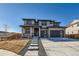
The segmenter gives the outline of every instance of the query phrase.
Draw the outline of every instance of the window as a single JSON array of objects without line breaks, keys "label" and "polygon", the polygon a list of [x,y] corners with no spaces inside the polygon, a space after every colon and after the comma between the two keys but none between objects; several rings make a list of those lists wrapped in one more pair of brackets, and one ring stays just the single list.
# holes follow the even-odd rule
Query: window
[{"label": "window", "polygon": [[56,23],[55,22],[54,26],[57,27],[60,25]]},{"label": "window", "polygon": [[46,26],[47,24],[47,22],[43,21],[41,22],[43,26]]},{"label": "window", "polygon": [[73,30],[72,33],[73,35]]},{"label": "window", "polygon": [[30,30],[26,30],[25,33],[30,33]]},{"label": "window", "polygon": [[79,23],[77,23],[77,27],[79,27]]},{"label": "window", "polygon": [[66,33],[69,34],[69,32]]},{"label": "window", "polygon": [[25,33],[30,33],[30,28],[28,27],[25,28]]},{"label": "window", "polygon": [[50,24],[51,24],[55,23],[51,21]]},{"label": "window", "polygon": [[32,21],[28,21],[30,20],[26,21],[26,24],[32,24]]}]

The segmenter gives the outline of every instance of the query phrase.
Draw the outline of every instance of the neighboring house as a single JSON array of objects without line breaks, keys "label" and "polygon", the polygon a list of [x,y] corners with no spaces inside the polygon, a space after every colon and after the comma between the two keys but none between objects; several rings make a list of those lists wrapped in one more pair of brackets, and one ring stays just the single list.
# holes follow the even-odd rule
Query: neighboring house
[{"label": "neighboring house", "polygon": [[35,36],[42,37],[64,37],[64,32],[65,28],[66,27],[60,26],[60,22],[58,22],[51,20],[47,20],[33,19],[27,19],[23,18],[24,24],[19,26],[22,27],[22,31],[23,37],[30,37],[31,38]]},{"label": "neighboring house", "polygon": [[73,20],[68,26],[65,31],[66,37],[75,38],[79,38],[79,20]]}]

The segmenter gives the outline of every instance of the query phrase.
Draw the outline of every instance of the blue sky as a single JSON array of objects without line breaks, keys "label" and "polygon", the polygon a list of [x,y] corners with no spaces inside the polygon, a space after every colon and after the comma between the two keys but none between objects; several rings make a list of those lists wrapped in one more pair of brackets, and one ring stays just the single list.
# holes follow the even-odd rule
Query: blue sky
[{"label": "blue sky", "polygon": [[21,31],[21,28],[18,26],[23,24],[22,18],[28,18],[43,19],[49,19],[53,20],[60,21],[62,26],[64,26],[68,24],[70,24],[68,23],[75,19],[79,19],[79,4],[63,4],[65,3],[61,4],[52,3],[50,4],[26,4],[28,3],[22,4],[23,3],[19,4],[21,3],[17,4],[10,4],[6,3],[8,4],[0,4],[0,30],[3,30],[4,29],[4,25],[7,24],[8,26],[8,31],[19,32]]}]

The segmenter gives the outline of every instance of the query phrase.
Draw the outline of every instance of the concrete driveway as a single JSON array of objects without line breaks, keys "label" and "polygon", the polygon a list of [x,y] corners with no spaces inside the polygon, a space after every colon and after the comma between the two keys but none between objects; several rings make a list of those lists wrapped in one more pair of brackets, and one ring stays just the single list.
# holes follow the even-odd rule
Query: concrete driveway
[{"label": "concrete driveway", "polygon": [[[48,39],[41,39],[42,43],[43,44],[44,48],[48,56],[79,56],[79,41],[74,39],[69,39],[69,41],[67,40],[67,38],[66,38],[63,40],[61,38],[58,39],[58,38],[53,38],[52,40],[48,40]],[[66,40],[65,39],[66,39]],[[58,41],[57,41],[58,40]],[[67,41],[66,40],[67,40]]]}]

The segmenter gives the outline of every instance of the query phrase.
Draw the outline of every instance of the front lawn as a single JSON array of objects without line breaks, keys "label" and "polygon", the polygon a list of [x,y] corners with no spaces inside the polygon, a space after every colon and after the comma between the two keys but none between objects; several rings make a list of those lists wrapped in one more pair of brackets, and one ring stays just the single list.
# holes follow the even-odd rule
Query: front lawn
[{"label": "front lawn", "polygon": [[23,39],[19,40],[18,39],[16,40],[12,40],[8,41],[10,40],[6,41],[0,41],[0,49],[3,49],[8,50],[14,52],[18,54],[25,46],[30,40],[29,39],[27,40],[21,40]]}]

